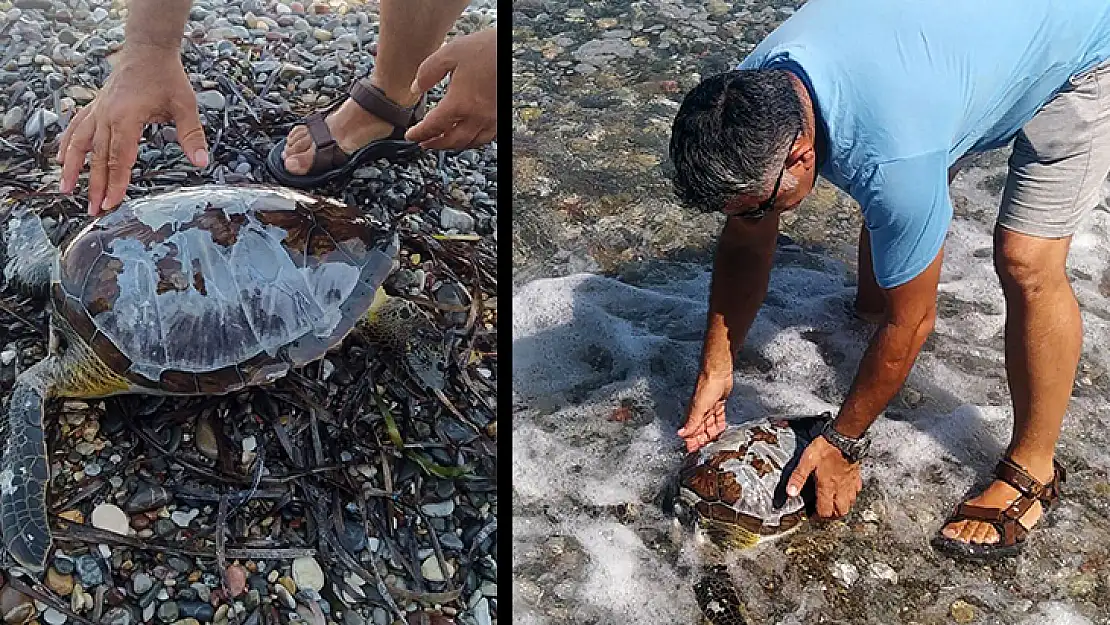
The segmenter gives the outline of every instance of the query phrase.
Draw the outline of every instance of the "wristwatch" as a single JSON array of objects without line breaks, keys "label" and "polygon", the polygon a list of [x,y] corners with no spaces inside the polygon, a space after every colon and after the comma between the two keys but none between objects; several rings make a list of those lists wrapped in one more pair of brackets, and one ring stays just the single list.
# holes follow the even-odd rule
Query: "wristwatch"
[{"label": "wristwatch", "polygon": [[860,438],[852,438],[839,433],[833,428],[833,420],[829,418],[826,422],[821,434],[828,442],[838,449],[849,463],[856,464],[865,456],[871,445],[871,438],[865,435]]}]

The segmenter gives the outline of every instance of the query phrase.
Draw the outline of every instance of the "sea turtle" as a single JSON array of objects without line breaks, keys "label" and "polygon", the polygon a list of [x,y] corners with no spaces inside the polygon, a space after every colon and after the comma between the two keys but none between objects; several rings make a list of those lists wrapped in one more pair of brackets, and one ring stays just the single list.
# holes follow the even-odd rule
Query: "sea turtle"
[{"label": "sea turtle", "polygon": [[81,229],[60,250],[52,245],[39,217],[25,208],[14,213],[9,222],[6,277],[15,284],[50,295],[50,331],[48,356],[17,376],[10,398],[0,471],[0,519],[4,548],[16,564],[33,573],[41,573],[52,542],[45,502],[49,472],[43,427],[45,400],[58,397],[98,397],[134,393],[165,395],[224,394],[277,380],[290,370],[321,358],[363,318],[373,326],[392,322],[390,302],[404,301],[386,296],[380,286],[393,268],[399,247],[398,236],[372,224],[362,213],[340,201],[272,187],[206,185],[129,201]]},{"label": "sea turtle", "polygon": [[[686,456],[680,471],[676,512],[681,516],[694,521],[718,549],[746,549],[766,540],[778,537],[797,529],[806,517],[807,503],[813,501],[812,482],[798,495],[790,498],[785,492],[786,484],[807,445],[819,435],[825,422],[831,415],[785,419],[764,418],[728,427],[717,440]],[[707,566],[693,589],[707,623],[715,625],[742,625],[749,621],[724,565]]]}]

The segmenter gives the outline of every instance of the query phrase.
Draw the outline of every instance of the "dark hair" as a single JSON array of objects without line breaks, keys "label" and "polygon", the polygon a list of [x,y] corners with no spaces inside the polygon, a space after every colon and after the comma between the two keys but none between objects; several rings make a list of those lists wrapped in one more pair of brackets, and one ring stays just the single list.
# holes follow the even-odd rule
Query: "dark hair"
[{"label": "dark hair", "polygon": [[788,71],[778,69],[755,70],[735,70],[708,77],[686,95],[673,124],[669,150],[675,170],[673,180],[676,193],[683,202],[705,211],[719,210],[729,198],[741,193],[756,195],[763,193],[770,187],[780,160],[785,158],[791,142],[804,125],[801,103]]}]

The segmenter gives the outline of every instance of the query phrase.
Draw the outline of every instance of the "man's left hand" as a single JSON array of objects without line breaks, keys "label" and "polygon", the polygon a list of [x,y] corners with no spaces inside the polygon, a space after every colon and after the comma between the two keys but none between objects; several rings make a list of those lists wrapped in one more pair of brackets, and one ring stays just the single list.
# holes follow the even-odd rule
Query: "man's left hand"
[{"label": "man's left hand", "polygon": [[412,93],[424,93],[450,73],[451,78],[445,95],[423,120],[408,130],[406,140],[420,143],[425,149],[454,150],[476,147],[491,142],[497,135],[497,74],[496,29],[491,28],[454,39],[429,56],[420,66],[411,89]]},{"label": "man's left hand", "polygon": [[805,450],[787,485],[787,494],[796,497],[811,474],[815,475],[817,498],[816,510],[820,518],[837,518],[845,516],[850,510],[862,485],[859,464],[850,464],[839,450],[822,436],[818,436]]}]

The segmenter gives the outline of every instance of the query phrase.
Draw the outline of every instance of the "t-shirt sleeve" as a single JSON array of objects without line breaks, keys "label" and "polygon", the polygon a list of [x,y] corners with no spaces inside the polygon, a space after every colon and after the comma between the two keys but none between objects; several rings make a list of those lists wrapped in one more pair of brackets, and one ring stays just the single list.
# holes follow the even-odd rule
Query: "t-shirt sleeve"
[{"label": "t-shirt sleeve", "polygon": [[927,154],[884,162],[873,166],[870,176],[861,177],[858,191],[853,194],[860,204],[871,239],[873,266],[878,285],[885,289],[897,287],[920,275],[932,262],[942,247],[952,216],[952,207],[947,185],[948,152],[932,152]]}]

